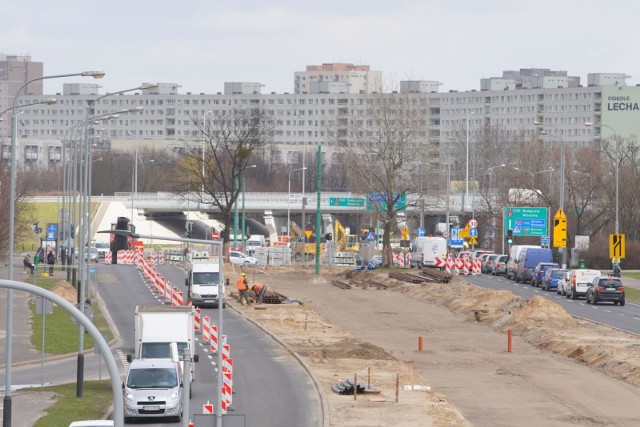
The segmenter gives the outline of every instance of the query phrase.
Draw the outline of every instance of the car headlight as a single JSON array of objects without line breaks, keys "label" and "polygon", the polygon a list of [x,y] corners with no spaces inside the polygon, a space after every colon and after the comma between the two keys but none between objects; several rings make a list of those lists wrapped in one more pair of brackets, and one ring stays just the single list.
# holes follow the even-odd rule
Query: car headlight
[{"label": "car headlight", "polygon": [[124,394],[125,399],[131,401],[135,402],[136,401],[135,396],[133,393],[129,392],[125,392],[125,396]]},{"label": "car headlight", "polygon": [[177,391],[173,391],[169,396],[168,401],[174,401],[178,399],[180,395],[179,392],[180,391],[175,390]]}]

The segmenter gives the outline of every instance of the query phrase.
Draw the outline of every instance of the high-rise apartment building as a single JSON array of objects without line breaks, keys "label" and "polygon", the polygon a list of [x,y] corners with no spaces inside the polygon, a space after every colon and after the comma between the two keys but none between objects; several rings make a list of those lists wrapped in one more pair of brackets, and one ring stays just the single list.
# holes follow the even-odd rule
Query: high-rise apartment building
[{"label": "high-rise apartment building", "polygon": [[[566,72],[545,70],[539,72],[526,69],[519,72],[506,72],[500,77],[481,80],[481,90],[438,92],[440,83],[436,81],[418,81],[400,82],[400,93],[318,92],[287,94],[260,94],[261,83],[236,82],[225,84],[225,92],[216,94],[179,94],[177,83],[160,83],[156,88],[143,90],[136,94],[118,95],[102,99],[96,103],[93,114],[98,115],[141,106],[142,112],[130,115],[124,115],[94,127],[97,147],[131,150],[133,140],[139,145],[178,149],[187,141],[196,142],[200,136],[194,122],[202,121],[206,114],[216,115],[237,108],[260,108],[273,118],[272,146],[281,160],[288,164],[295,163],[302,151],[321,145],[329,160],[338,159],[340,147],[349,145],[349,134],[355,126],[374,126],[371,105],[383,96],[410,103],[420,110],[413,143],[417,161],[436,163],[444,158],[451,159],[455,139],[459,142],[469,135],[470,143],[486,129],[499,129],[502,136],[531,140],[540,132],[537,122],[546,123],[548,134],[572,146],[597,145],[601,137],[611,136],[609,127],[585,127],[584,122],[602,123],[613,128],[620,137],[640,135],[640,87],[626,85],[626,75],[617,73],[588,74],[588,86],[574,85]],[[61,141],[74,139],[73,131],[85,120],[88,104],[98,96],[98,85],[65,83],[61,94],[55,96],[58,104],[33,106],[23,110],[18,128],[19,144],[19,162],[28,164],[55,165],[60,159]],[[10,156],[9,139],[5,133],[1,155],[4,160]],[[35,101],[43,96],[25,95],[19,98],[20,105]],[[348,70],[352,65],[344,64],[338,70]]]},{"label": "high-rise apartment building", "polygon": [[306,67],[306,71],[294,72],[294,94],[336,93],[361,94],[376,93],[381,93],[383,90],[382,72],[378,71],[371,71],[369,65],[355,65],[347,63],[327,63],[320,65],[310,65]]},{"label": "high-rise apartment building", "polygon": [[[20,87],[27,81],[43,76],[43,62],[33,62],[30,56],[24,56],[9,54],[0,54],[0,113],[12,107],[13,103],[14,97]],[[13,116],[11,111],[8,111],[2,116],[4,120],[0,122],[0,136],[10,136],[11,120]],[[36,81],[27,86],[22,94],[38,95],[42,95],[43,91],[43,86],[42,81]]]}]

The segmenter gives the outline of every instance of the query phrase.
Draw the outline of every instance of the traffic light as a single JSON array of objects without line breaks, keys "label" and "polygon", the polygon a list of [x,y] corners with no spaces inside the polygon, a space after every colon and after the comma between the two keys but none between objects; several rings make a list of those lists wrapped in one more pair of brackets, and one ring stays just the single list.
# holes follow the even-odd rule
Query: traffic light
[{"label": "traffic light", "polygon": [[507,238],[507,242],[510,246],[513,242],[513,230],[511,229],[508,230]]}]

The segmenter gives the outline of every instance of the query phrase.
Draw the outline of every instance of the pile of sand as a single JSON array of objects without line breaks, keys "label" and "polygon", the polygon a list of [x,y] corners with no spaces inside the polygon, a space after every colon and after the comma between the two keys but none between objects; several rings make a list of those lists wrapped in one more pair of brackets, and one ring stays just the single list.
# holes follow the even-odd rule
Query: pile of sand
[{"label": "pile of sand", "polygon": [[60,280],[53,285],[52,289],[51,287],[51,292],[63,298],[69,302],[73,304],[77,304],[77,290],[66,281],[64,280]]}]

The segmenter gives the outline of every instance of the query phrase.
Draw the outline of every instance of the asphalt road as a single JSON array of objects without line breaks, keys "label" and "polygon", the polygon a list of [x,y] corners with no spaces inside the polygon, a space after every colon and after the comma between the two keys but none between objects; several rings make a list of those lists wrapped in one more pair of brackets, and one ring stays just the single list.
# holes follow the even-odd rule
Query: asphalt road
[{"label": "asphalt road", "polygon": [[[231,347],[231,356],[234,362],[233,381],[233,402],[229,417],[240,421],[243,417],[248,425],[256,425],[278,427],[283,425],[310,426],[320,426],[320,402],[310,377],[290,353],[238,313],[228,306],[223,312],[224,332]],[[134,267],[114,265],[101,267],[98,274],[113,275],[108,280],[100,280],[99,290],[118,328],[122,342],[119,351],[125,355],[134,353],[133,315],[136,305],[159,305],[164,303],[149,286],[145,285],[140,275]],[[204,416],[193,417],[203,412],[203,403],[217,403],[215,363],[217,359],[201,341],[201,334],[196,334],[198,344],[196,350],[200,360],[196,366],[196,378],[193,384],[190,419],[205,422]],[[185,272],[178,267],[161,266],[157,269],[175,286],[184,291]],[[208,316],[217,324],[218,309],[202,309],[202,316]]]},{"label": "asphalt road", "polygon": [[[225,425],[280,427],[285,425],[317,427],[321,425],[321,402],[311,378],[303,367],[287,350],[227,304],[223,319],[224,332],[231,347],[231,356],[234,362],[233,381],[233,402],[225,420]],[[117,329],[119,340],[113,349],[115,358],[120,362],[123,377],[128,366],[125,355],[134,353],[134,313],[136,305],[159,305],[164,303],[143,280],[136,268],[132,266],[98,264],[98,290]],[[201,334],[196,334],[196,350],[200,360],[196,365],[196,378],[193,385],[190,413],[183,416],[195,421],[197,427],[214,425],[213,419],[208,420],[203,414],[203,403],[217,403],[217,375],[215,369],[216,358],[201,341]],[[62,384],[76,381],[77,359],[76,355],[56,361],[14,367],[12,371],[12,385]],[[108,378],[108,373],[102,360],[92,352],[85,352],[85,379]],[[178,267],[160,266],[161,273],[175,285],[184,290],[184,271]],[[165,419],[142,421],[145,426],[183,425],[180,423],[167,423]],[[209,315],[217,324],[218,314],[217,309],[202,309],[202,315]],[[4,384],[4,370],[0,374],[0,381]]]},{"label": "asphalt road", "polygon": [[506,279],[502,276],[481,275],[477,276],[468,276],[464,278],[475,285],[498,290],[508,290],[526,299],[536,295],[542,296],[562,306],[569,314],[621,329],[630,332],[640,334],[640,306],[627,301],[625,306],[614,305],[610,303],[602,303],[596,306],[588,304],[583,296],[575,300],[569,299],[561,295],[557,295],[555,290],[545,291],[540,288]]}]

